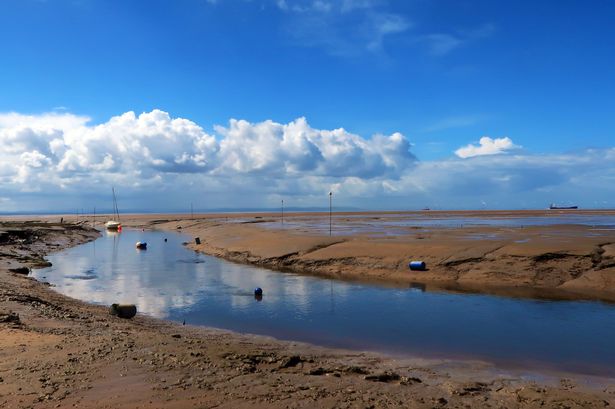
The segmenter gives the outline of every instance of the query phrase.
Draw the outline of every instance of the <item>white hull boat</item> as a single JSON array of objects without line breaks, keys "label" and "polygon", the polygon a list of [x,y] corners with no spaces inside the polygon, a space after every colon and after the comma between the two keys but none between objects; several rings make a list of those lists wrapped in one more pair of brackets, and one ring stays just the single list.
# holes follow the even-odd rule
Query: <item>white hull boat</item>
[{"label": "white hull boat", "polygon": [[112,220],[111,221],[107,221],[105,224],[106,229],[108,230],[112,230],[114,231],[119,230],[119,229],[121,226],[120,222]]},{"label": "white hull boat", "polygon": [[114,188],[112,188],[113,196],[113,205],[114,219],[106,222],[105,225],[106,229],[112,231],[121,231],[121,225],[119,216],[119,212]]}]

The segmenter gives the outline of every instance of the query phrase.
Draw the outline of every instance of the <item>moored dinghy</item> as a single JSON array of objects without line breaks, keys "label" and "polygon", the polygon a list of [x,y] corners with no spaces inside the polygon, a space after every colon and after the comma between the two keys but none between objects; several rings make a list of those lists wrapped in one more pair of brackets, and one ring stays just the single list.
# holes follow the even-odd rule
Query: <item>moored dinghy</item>
[{"label": "moored dinghy", "polygon": [[120,230],[121,226],[120,222],[112,220],[105,223],[105,225],[106,229],[111,230]]},{"label": "moored dinghy", "polygon": [[112,188],[113,198],[113,220],[108,221],[104,224],[107,230],[116,231],[121,231],[121,225],[119,216],[119,212],[114,188]]}]

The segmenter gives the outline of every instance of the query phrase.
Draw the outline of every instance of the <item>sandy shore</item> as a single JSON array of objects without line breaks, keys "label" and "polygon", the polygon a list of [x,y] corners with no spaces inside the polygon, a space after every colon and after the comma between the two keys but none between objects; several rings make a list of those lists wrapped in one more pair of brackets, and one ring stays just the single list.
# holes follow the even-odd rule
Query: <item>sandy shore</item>
[{"label": "sandy shore", "polygon": [[[434,288],[534,297],[598,299],[615,302],[615,228],[571,224],[503,226],[472,225],[472,218],[503,219],[545,217],[555,219],[577,215],[615,218],[615,211],[580,211],[574,212],[533,211],[491,212],[361,213],[339,213],[335,215],[333,234],[328,236],[328,214],[287,214],[283,226],[278,214],[197,215],[193,218],[188,215],[145,215],[124,217],[124,225],[180,231],[200,238],[202,244],[189,243],[192,249],[237,262],[254,264],[274,269],[353,280],[373,280],[406,285],[417,282]],[[439,220],[469,220],[463,225],[424,228],[411,223],[417,217]],[[427,262],[428,271],[416,272],[408,270],[408,261],[417,259]]]},{"label": "sandy shore", "polygon": [[[12,408],[41,407],[120,408],[307,407],[356,408],[405,407],[606,407],[615,404],[615,384],[613,380],[593,378],[587,384],[580,378],[563,374],[544,374],[532,380],[522,374],[502,370],[483,363],[391,358],[372,354],[334,350],[252,336],[173,324],[139,315],[130,321],[108,315],[106,308],[86,304],[61,295],[20,273],[19,267],[38,265],[46,253],[95,238],[97,233],[85,227],[3,225],[0,230],[8,232],[0,247],[0,407]],[[382,250],[376,243],[404,247],[394,239],[392,243],[368,235],[343,239],[268,230],[256,223],[240,223],[261,216],[239,215],[236,224],[225,219],[207,218],[196,221],[188,218],[134,217],[124,223],[136,226],[155,226],[198,234],[203,241],[200,250],[243,261],[280,266],[280,257],[291,254],[304,260],[348,260],[349,249],[375,249],[380,252],[365,252],[378,272],[374,278],[394,279],[387,266],[394,265],[389,248]],[[345,262],[335,261],[312,273],[350,276],[343,267]],[[610,247],[605,248],[600,263],[607,259]],[[356,237],[361,247],[348,247]],[[362,268],[368,269],[367,262],[359,257]],[[251,242],[249,254],[242,253]],[[337,257],[325,256],[329,250]],[[385,264],[380,268],[374,258]],[[398,266],[399,274],[408,273]],[[305,247],[314,250],[303,254]]]}]

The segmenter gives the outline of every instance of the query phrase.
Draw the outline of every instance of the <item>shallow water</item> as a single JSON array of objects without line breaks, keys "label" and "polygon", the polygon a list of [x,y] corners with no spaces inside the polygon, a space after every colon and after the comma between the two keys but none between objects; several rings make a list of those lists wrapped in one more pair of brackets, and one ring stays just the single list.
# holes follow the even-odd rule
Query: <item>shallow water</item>
[{"label": "shallow water", "polygon": [[[422,215],[416,214],[386,214],[370,218],[363,215],[338,215],[332,217],[332,230],[337,235],[348,235],[368,233],[387,236],[392,236],[408,234],[410,228],[415,233],[422,233],[431,231],[438,228],[491,227],[505,227],[514,228],[536,226],[569,225],[580,225],[593,227],[597,236],[615,230],[615,215],[606,214],[602,215],[588,214],[569,214],[554,212],[555,213],[542,216],[466,216],[459,217],[450,215],[442,216],[426,213]],[[285,217],[284,223],[281,223],[281,219],[273,221],[263,221],[260,226],[278,229],[302,230],[316,234],[329,234],[329,220],[328,216],[307,218],[306,217]]]},{"label": "shallow water", "polygon": [[[277,272],[228,262],[192,252],[181,245],[187,237],[167,232],[145,232],[126,230],[120,234],[104,232],[101,239],[50,256],[53,267],[37,270],[33,274],[37,279],[54,283],[59,292],[90,302],[105,304],[116,302],[136,303],[141,313],[195,325],[203,325],[323,345],[406,355],[452,358],[474,358],[522,368],[551,368],[583,373],[615,376],[615,306],[598,302],[529,300],[482,295],[424,292],[416,288],[388,288]],[[253,295],[254,287],[263,287],[264,295],[260,302]],[[148,251],[136,250],[136,241],[148,241]]]}]

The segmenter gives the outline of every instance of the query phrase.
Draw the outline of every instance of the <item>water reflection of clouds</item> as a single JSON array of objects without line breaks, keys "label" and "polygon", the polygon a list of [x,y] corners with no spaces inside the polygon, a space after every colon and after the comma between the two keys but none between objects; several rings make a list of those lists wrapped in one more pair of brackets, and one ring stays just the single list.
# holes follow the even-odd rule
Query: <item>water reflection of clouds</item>
[{"label": "water reflection of clouds", "polygon": [[[391,289],[275,272],[223,261],[191,252],[181,245],[182,236],[150,232],[125,231],[121,236],[105,236],[98,241],[52,256],[52,268],[36,271],[35,276],[56,284],[58,290],[73,297],[97,303],[134,302],[140,311],[161,318],[185,319],[192,324],[214,326],[328,345],[409,353],[428,353],[505,360],[532,359],[566,367],[566,362],[586,362],[612,370],[615,360],[611,341],[615,336],[615,327],[603,324],[615,321],[615,308],[598,303],[546,302],[485,296],[422,292],[424,287],[411,284],[409,289]],[[135,241],[148,241],[148,252],[134,252]],[[264,291],[262,303],[254,299],[253,289],[260,286]],[[97,277],[90,280],[73,278],[87,273]],[[163,243],[163,237],[169,237],[169,243]]]},{"label": "water reflection of clouds", "polygon": [[291,274],[284,274],[238,264],[222,262],[212,262],[209,267],[209,278],[211,287],[224,293],[229,298],[230,308],[249,308],[254,302],[253,289],[259,286],[263,289],[264,308],[274,309],[292,298],[292,307],[307,315],[310,311],[314,298],[312,293],[316,292],[329,291],[329,286],[333,284],[336,288],[336,296],[342,296],[347,290],[347,283],[335,283],[310,277]]},{"label": "water reflection of clouds", "polygon": [[[36,271],[34,275],[54,283],[58,291],[74,298],[105,305],[117,302],[137,304],[139,311],[158,318],[167,318],[172,311],[191,309],[207,298],[214,298],[234,309],[250,309],[255,301],[252,289],[259,287],[264,289],[264,308],[271,313],[291,300],[292,306],[300,316],[306,316],[314,309],[313,292],[331,292],[332,296],[343,297],[349,288],[348,284],[315,279],[311,277],[289,274],[282,274],[254,267],[226,262],[191,252],[180,244],[183,238],[179,236],[161,246],[161,232],[138,232],[125,230],[122,234],[108,233],[97,241],[51,256],[53,267]],[[147,252],[134,251],[134,243],[144,238],[152,245]],[[87,275],[88,280],[80,279]]]},{"label": "water reflection of clouds", "polygon": [[[125,231],[122,235],[126,236],[121,242],[118,234],[108,234],[96,242],[87,244],[50,257],[53,264],[52,268],[35,271],[34,275],[38,278],[44,277],[56,285],[57,290],[71,297],[106,305],[116,302],[137,304],[139,311],[160,318],[166,318],[172,308],[188,308],[196,303],[198,294],[195,290],[207,284],[207,274],[202,264],[185,266],[179,269],[167,268],[174,263],[174,259],[165,260],[160,257],[147,257],[143,254],[134,252],[132,236],[136,233]],[[82,280],[73,277],[89,272],[97,277],[91,280]]]}]

